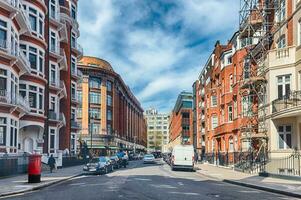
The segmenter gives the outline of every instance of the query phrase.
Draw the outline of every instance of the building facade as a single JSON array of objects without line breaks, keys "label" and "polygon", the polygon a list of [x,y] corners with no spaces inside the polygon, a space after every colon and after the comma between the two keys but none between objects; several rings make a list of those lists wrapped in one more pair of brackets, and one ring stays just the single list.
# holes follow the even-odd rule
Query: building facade
[{"label": "building facade", "polygon": [[132,93],[127,85],[123,81],[119,74],[116,73],[108,62],[99,58],[84,56],[78,63],[78,67],[83,74],[83,81],[79,86],[77,92],[78,97],[81,106],[78,110],[77,118],[79,123],[81,124],[81,131],[79,135],[80,141],[86,143],[88,147],[93,150],[94,154],[101,155],[105,155],[116,151],[120,149],[134,150],[142,150],[147,146],[146,129],[146,123],[143,114],[143,110],[139,102]]},{"label": "building facade", "polygon": [[[77,0],[69,1],[59,0],[41,0],[37,1],[21,0],[5,0],[0,2],[0,121],[0,153],[34,152],[43,153],[56,153],[60,150],[74,151],[71,140],[71,132],[70,125],[71,121],[70,110],[65,108],[71,108],[71,79],[73,79],[75,84],[79,78],[77,74],[72,78],[71,75],[71,59],[77,60],[82,54],[82,50],[76,41],[79,34],[78,25],[76,17],[77,5]],[[77,104],[72,104],[75,109]],[[73,37],[70,36],[74,33]]]},{"label": "building facade", "polygon": [[169,142],[169,116],[168,114],[164,114],[158,113],[157,109],[150,108],[145,111],[145,118],[147,122],[147,148],[149,152],[156,151],[166,152],[168,151],[167,146]]},{"label": "building facade", "polygon": [[179,95],[176,102],[171,114],[169,126],[169,148],[172,149],[175,145],[182,144],[188,144],[193,145],[193,114],[192,110],[193,102],[193,96],[191,92],[186,92],[182,91]]},{"label": "building facade", "polygon": [[[301,60],[300,44],[301,21],[300,1],[294,0],[282,0],[275,4],[271,0],[264,4],[259,0],[256,5],[249,8],[243,6],[241,12],[246,13],[246,18],[241,20],[240,30],[234,34],[227,44],[223,45],[217,42],[213,50],[200,74],[199,79],[193,84],[194,94],[194,133],[198,139],[197,143],[206,144],[198,147],[205,150],[207,154],[227,154],[229,160],[233,159],[231,152],[253,152],[256,156],[268,152],[271,158],[291,155],[296,150],[300,150],[301,146],[300,95],[301,77],[300,58]],[[259,16],[268,16],[263,19]],[[264,13],[269,10],[274,12]],[[252,1],[243,1],[248,5],[247,3]]]}]

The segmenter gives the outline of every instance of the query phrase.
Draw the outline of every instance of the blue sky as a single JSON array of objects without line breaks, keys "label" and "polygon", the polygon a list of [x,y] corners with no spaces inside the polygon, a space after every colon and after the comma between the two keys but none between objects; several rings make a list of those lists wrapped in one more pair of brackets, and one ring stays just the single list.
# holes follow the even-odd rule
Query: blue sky
[{"label": "blue sky", "polygon": [[239,0],[79,0],[79,19],[81,35],[79,41],[84,48],[84,55],[100,57],[110,62],[116,72],[120,74],[142,104],[143,108],[155,107],[161,112],[170,112],[174,105],[178,94],[183,90],[191,91],[193,82],[197,79],[198,75],[212,50],[216,40],[227,41],[237,29],[238,23]]}]

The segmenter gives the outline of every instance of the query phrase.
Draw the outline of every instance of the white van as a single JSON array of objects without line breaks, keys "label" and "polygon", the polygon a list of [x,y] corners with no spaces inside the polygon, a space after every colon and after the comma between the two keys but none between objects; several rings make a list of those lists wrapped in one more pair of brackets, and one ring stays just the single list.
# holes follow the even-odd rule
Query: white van
[{"label": "white van", "polygon": [[183,169],[189,169],[193,170],[194,168],[194,149],[192,145],[176,145],[173,149],[171,157],[171,166],[172,170],[180,168]]}]

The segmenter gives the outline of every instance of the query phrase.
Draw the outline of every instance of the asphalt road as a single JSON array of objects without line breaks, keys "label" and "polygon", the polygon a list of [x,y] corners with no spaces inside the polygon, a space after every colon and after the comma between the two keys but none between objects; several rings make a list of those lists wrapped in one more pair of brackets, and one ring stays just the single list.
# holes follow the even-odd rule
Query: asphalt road
[{"label": "asphalt road", "polygon": [[160,161],[155,164],[144,164],[140,161],[133,161],[128,168],[119,170],[109,174],[100,176],[83,176],[33,192],[10,197],[4,199],[15,200],[93,200],[164,200],[213,200],[235,200],[239,199],[256,200],[275,200],[294,199],[294,198],[238,186],[212,180],[202,176],[196,172],[171,171],[169,166]]}]

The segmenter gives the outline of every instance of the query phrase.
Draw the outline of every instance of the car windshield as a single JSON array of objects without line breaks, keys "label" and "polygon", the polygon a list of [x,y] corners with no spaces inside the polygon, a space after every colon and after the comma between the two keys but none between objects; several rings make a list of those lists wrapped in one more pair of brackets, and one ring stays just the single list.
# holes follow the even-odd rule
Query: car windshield
[{"label": "car windshield", "polygon": [[147,158],[151,158],[155,157],[151,154],[149,154],[144,156]]},{"label": "car windshield", "polygon": [[100,157],[99,160],[101,162],[106,162],[108,160],[104,157]]}]

